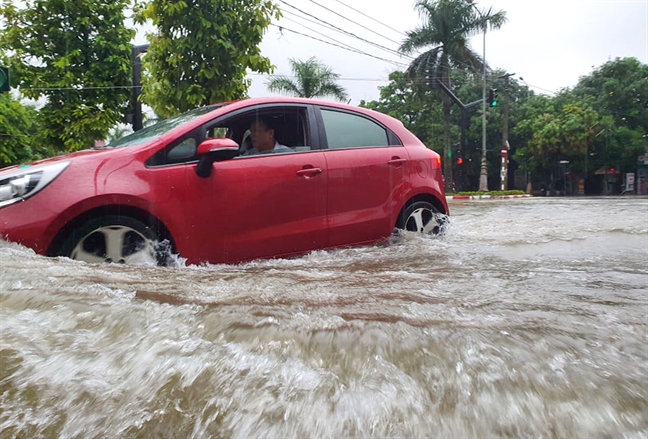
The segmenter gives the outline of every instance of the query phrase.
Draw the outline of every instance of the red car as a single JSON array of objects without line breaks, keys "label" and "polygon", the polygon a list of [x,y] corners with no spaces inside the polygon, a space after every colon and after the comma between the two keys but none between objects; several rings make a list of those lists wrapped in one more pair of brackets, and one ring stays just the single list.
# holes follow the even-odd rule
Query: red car
[{"label": "red car", "polygon": [[[397,120],[379,112],[331,102],[293,98],[257,98],[198,108],[142,129],[103,148],[88,150],[0,170],[0,237],[26,246],[43,255],[68,257],[89,262],[137,263],[155,260],[163,264],[170,253],[177,253],[191,264],[240,262],[257,258],[284,257],[321,249],[374,243],[389,237],[396,228],[427,233],[441,232],[449,214],[444,192],[440,156],[427,148]],[[260,117],[269,122],[278,143],[289,147],[248,156],[250,125]]]}]

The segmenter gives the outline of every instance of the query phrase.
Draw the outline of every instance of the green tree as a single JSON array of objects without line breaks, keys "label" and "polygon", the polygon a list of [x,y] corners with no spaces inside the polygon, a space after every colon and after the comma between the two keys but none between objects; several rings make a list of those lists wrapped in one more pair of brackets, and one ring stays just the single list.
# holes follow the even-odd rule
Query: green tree
[{"label": "green tree", "polygon": [[606,169],[614,168],[622,172],[636,172],[637,158],[648,150],[648,65],[640,63],[636,58],[617,58],[607,62],[594,70],[591,74],[581,77],[578,84],[571,90],[566,90],[563,98],[578,101],[587,101],[601,116],[601,122],[594,127],[597,132],[593,143],[590,147],[590,156],[594,165]]},{"label": "green tree", "polygon": [[579,168],[584,169],[585,158],[590,147],[594,142],[596,132],[595,128],[600,122],[600,116],[589,105],[582,103],[568,103],[557,110],[549,107],[550,112],[542,112],[520,123],[515,129],[518,133],[524,131],[531,133],[530,139],[526,146],[518,151],[518,159],[525,159],[531,155],[535,158],[533,166],[548,168],[560,160],[568,160],[573,163],[579,163]]},{"label": "green tree", "polygon": [[[419,79],[429,77],[439,80],[450,89],[450,72],[452,68],[477,72],[483,67],[480,58],[469,46],[468,38],[483,31],[487,25],[496,30],[506,22],[505,11],[494,12],[490,9],[483,12],[476,12],[470,3],[460,0],[417,0],[415,7],[423,19],[423,24],[411,31],[407,32],[407,36],[399,50],[407,55],[419,50],[426,50],[412,61],[406,72],[410,77]],[[446,183],[446,190],[450,190],[452,183],[451,139],[450,110],[452,102],[449,96],[442,94],[444,121],[444,172]]]},{"label": "green tree", "polygon": [[152,0],[137,8],[136,21],[142,25],[149,19],[156,31],[147,35],[150,45],[147,52],[142,58],[144,72],[141,100],[152,107],[157,114],[167,117],[203,105],[246,97],[250,82],[246,77],[247,71],[270,73],[273,68],[269,59],[261,55],[259,45],[273,17],[279,17],[279,9],[269,0]]},{"label": "green tree", "polygon": [[527,140],[515,156],[526,168],[548,176],[557,160],[569,160],[571,169],[585,178],[594,171],[614,169],[623,172],[632,172],[636,170],[637,158],[646,151],[646,138],[648,127],[648,66],[643,65],[633,58],[625,58],[607,62],[588,75],[581,77],[578,84],[572,89],[564,89],[554,97],[534,97],[521,106],[519,117],[520,121],[513,131]]},{"label": "green tree", "polygon": [[333,72],[332,69],[319,62],[314,56],[306,61],[290,59],[291,68],[295,78],[295,82],[286,76],[273,76],[266,84],[269,91],[283,93],[304,98],[310,98],[331,96],[340,101],[347,101],[348,97],[345,90],[335,82],[340,78],[339,74]]},{"label": "green tree", "polygon": [[32,141],[34,136],[38,131],[38,115],[36,109],[32,106],[26,106],[14,99],[8,94],[0,94],[0,168],[42,157],[39,152],[33,149],[32,145],[38,144]]},{"label": "green tree", "polygon": [[588,75],[581,77],[578,84],[571,90],[571,94],[579,98],[589,97],[594,99],[592,105],[600,113],[613,115],[616,126],[624,126],[632,130],[641,129],[644,133],[648,133],[648,65],[642,64],[635,58],[617,58],[613,61],[608,61]]},{"label": "green tree", "polygon": [[0,29],[0,43],[6,50],[2,57],[12,68],[12,82],[28,98],[41,99],[45,102],[39,116],[41,126],[36,141],[50,147],[53,152],[78,150],[92,146],[95,139],[104,139],[113,125],[121,120],[128,106],[132,73],[130,57],[134,31],[125,27],[124,10],[129,0],[27,0],[20,9],[6,0],[0,8],[0,13],[6,25]]}]

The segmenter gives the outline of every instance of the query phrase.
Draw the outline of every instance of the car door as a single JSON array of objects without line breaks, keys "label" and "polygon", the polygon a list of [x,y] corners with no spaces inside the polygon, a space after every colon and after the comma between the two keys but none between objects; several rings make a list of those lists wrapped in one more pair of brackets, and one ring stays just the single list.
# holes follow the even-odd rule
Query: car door
[{"label": "car door", "polygon": [[407,151],[398,138],[381,124],[365,115],[331,108],[320,107],[321,119],[327,147],[325,151],[326,164],[328,171],[328,196],[329,242],[330,246],[338,246],[375,241],[390,235],[394,226],[394,212],[398,207],[399,194],[404,193],[407,182],[405,167],[408,157]]},{"label": "car door", "polygon": [[[188,226],[199,239],[193,250],[199,260],[217,262],[234,262],[264,257],[283,256],[322,248],[328,246],[326,202],[326,163],[323,152],[310,150],[303,147],[298,152],[288,152],[236,157],[231,160],[214,163],[211,177],[186,176],[192,180],[191,189],[186,195],[185,212],[189,222]],[[305,107],[302,113],[304,124],[307,119]],[[282,111],[266,107],[264,111]]]}]

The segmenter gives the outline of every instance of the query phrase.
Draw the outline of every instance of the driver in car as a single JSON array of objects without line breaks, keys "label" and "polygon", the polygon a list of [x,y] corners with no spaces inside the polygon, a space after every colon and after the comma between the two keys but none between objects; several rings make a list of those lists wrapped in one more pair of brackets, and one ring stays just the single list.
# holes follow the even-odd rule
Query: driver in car
[{"label": "driver in car", "polygon": [[252,148],[245,152],[243,156],[276,152],[293,152],[290,148],[277,142],[275,138],[275,131],[269,119],[261,117],[259,117],[252,122],[250,126],[250,136],[252,144]]}]

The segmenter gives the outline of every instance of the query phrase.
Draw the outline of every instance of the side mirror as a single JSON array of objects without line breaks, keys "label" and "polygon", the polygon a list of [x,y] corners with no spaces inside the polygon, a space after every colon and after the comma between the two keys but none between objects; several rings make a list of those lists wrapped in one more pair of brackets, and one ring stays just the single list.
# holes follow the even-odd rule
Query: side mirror
[{"label": "side mirror", "polygon": [[231,139],[227,138],[217,138],[215,139],[207,139],[200,144],[197,149],[197,156],[199,160],[196,170],[197,175],[203,178],[208,178],[211,174],[213,162],[229,160],[237,156],[239,152],[239,145]]}]

